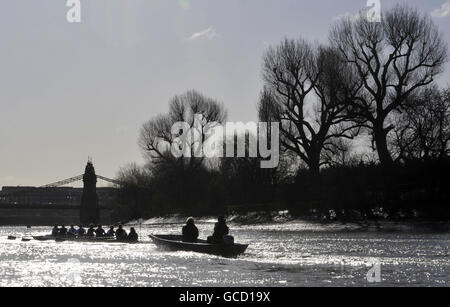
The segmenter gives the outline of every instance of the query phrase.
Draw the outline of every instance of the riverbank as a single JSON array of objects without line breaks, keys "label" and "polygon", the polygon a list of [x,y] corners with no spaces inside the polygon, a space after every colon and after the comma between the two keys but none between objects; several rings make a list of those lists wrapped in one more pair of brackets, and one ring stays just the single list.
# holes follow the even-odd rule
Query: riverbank
[{"label": "riverbank", "polygon": [[[228,216],[227,220],[229,224],[241,226],[270,225],[295,225],[301,223],[305,225],[310,225],[310,230],[318,229],[314,225],[318,226],[323,231],[329,230],[332,231],[374,231],[397,232],[450,232],[450,220],[423,219],[418,218],[364,220],[358,220],[345,222],[333,220],[321,219],[312,216],[294,217],[287,211],[273,211],[271,212],[252,212],[245,214]],[[126,225],[131,226],[180,225],[184,224],[188,216],[178,214],[151,218],[150,219],[129,221]],[[199,217],[194,217],[197,224],[215,224],[217,217],[212,216],[203,216]]]}]

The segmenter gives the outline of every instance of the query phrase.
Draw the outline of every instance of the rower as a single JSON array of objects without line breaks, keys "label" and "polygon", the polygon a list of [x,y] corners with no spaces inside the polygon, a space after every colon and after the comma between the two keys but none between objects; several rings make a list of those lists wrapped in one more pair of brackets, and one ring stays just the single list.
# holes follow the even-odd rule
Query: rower
[{"label": "rower", "polygon": [[71,225],[68,231],[68,236],[73,237],[75,237],[77,235],[77,231],[74,227],[74,225]]},{"label": "rower", "polygon": [[86,236],[89,237],[94,237],[95,235],[95,229],[93,224],[91,224],[87,232]]},{"label": "rower", "polygon": [[110,226],[110,228],[106,234],[107,237],[114,237],[115,235],[114,226]]},{"label": "rower", "polygon": [[135,230],[135,228],[131,227],[130,230],[130,232],[127,239],[128,239],[129,242],[138,242],[138,235]]},{"label": "rower", "polygon": [[127,231],[123,230],[123,226],[121,225],[119,225],[117,230],[116,233],[116,239],[119,241],[126,241],[128,237],[126,232]]},{"label": "rower", "polygon": [[55,225],[53,229],[52,230],[52,236],[58,236],[60,232],[58,226],[59,225]]},{"label": "rower", "polygon": [[64,236],[66,236],[68,231],[66,227],[65,227],[63,224],[59,230],[59,235]]},{"label": "rower", "polygon": [[199,231],[197,227],[195,225],[194,219],[191,217],[187,219],[186,224],[182,229],[182,237],[183,235],[182,241],[185,242],[193,243],[197,242],[197,240],[199,235]]},{"label": "rower", "polygon": [[105,232],[101,225],[98,225],[98,227],[95,231],[96,237],[100,238],[105,236]]},{"label": "rower", "polygon": [[81,224],[80,226],[79,224],[78,229],[76,232],[77,236],[81,237],[85,235],[86,233],[86,231]]}]

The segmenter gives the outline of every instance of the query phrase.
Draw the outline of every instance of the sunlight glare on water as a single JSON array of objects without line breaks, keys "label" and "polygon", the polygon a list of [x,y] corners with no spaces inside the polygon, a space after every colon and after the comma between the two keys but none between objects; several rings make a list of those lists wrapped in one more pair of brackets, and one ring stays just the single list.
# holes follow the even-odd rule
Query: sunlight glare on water
[{"label": "sunlight glare on water", "polygon": [[[135,245],[91,243],[20,241],[21,236],[46,234],[50,228],[34,228],[28,231],[23,227],[0,227],[0,286],[285,286],[403,286],[450,286],[449,242],[450,236],[448,232],[443,233],[400,231],[363,231],[331,225],[327,226],[304,222],[292,222],[284,224],[267,224],[248,226],[230,225],[236,242],[250,244],[246,254],[235,259],[185,252],[170,252],[157,249],[147,238],[149,234],[178,233],[181,225],[146,226],[139,231],[145,243]],[[382,263],[382,282],[378,284],[369,284],[365,276],[374,263]],[[206,237],[214,226],[210,223],[199,223],[201,236]],[[14,235],[19,238],[14,241],[7,240],[7,235]]]}]

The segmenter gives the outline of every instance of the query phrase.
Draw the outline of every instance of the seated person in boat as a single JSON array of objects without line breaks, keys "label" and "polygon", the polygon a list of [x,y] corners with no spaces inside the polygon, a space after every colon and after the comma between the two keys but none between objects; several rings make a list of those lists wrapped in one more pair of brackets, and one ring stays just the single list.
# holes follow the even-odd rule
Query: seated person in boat
[{"label": "seated person in boat", "polygon": [[53,229],[52,230],[52,236],[58,236],[60,232],[58,226],[59,225],[55,225]]},{"label": "seated person in boat", "polygon": [[87,232],[86,236],[89,237],[95,237],[95,229],[93,224],[91,224]]},{"label": "seated person in boat", "polygon": [[75,228],[74,229],[74,225],[71,225],[68,231],[67,235],[70,237],[75,237],[77,234],[77,232]]},{"label": "seated person in boat", "polygon": [[132,227],[131,229],[130,227],[130,233],[128,235],[128,241],[131,242],[138,242],[138,235],[135,230],[136,229]]},{"label": "seated person in boat", "polygon": [[95,231],[96,237],[99,238],[105,237],[105,233],[106,234],[104,229],[103,229],[101,225],[98,225],[98,227]]},{"label": "seated person in boat", "polygon": [[66,227],[65,227],[63,224],[59,230],[59,235],[62,236],[66,236],[68,231]]},{"label": "seated person in boat", "polygon": [[185,242],[193,243],[197,242],[197,240],[199,236],[199,231],[197,227],[195,225],[194,219],[191,217],[187,219],[186,224],[182,229],[182,241]]},{"label": "seated person in boat", "polygon": [[124,230],[122,225],[119,225],[117,230],[116,233],[116,239],[119,241],[126,241],[128,238],[128,236],[125,230]]},{"label": "seated person in boat", "polygon": [[229,228],[226,224],[226,220],[223,216],[219,216],[217,224],[216,222],[214,229],[214,232],[212,236],[208,237],[208,243],[214,244],[218,244],[223,243],[223,238],[229,234]]},{"label": "seated person in boat", "polygon": [[115,233],[114,226],[110,226],[110,228],[106,234],[107,237],[111,237],[111,238],[115,236]]},{"label": "seated person in boat", "polygon": [[80,237],[84,236],[86,234],[86,230],[84,229],[82,225],[80,225],[79,227],[78,225],[78,230],[76,231],[76,235]]}]

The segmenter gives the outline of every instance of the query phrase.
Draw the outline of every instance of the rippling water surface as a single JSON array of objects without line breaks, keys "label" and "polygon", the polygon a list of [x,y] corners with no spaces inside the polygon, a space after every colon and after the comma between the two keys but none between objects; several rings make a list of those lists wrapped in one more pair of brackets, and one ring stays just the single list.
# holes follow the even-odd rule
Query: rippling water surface
[{"label": "rippling water surface", "polygon": [[[134,245],[63,242],[21,242],[20,237],[29,235],[46,234],[50,228],[0,227],[0,286],[211,286],[370,286],[374,285],[389,286],[450,286],[450,269],[449,256],[450,232],[414,231],[397,226],[389,231],[351,229],[340,226],[324,226],[306,222],[291,222],[283,224],[269,224],[250,226],[230,225],[237,242],[251,244],[246,254],[235,259],[231,259],[186,252],[169,252],[159,250],[145,238],[150,234],[178,233],[180,225],[144,226],[140,231],[145,243]],[[376,262],[381,264],[381,283],[369,284],[366,275]],[[204,222],[198,225],[204,238],[214,226],[210,223]],[[20,238],[15,241],[6,240],[8,235],[15,235]]]}]

